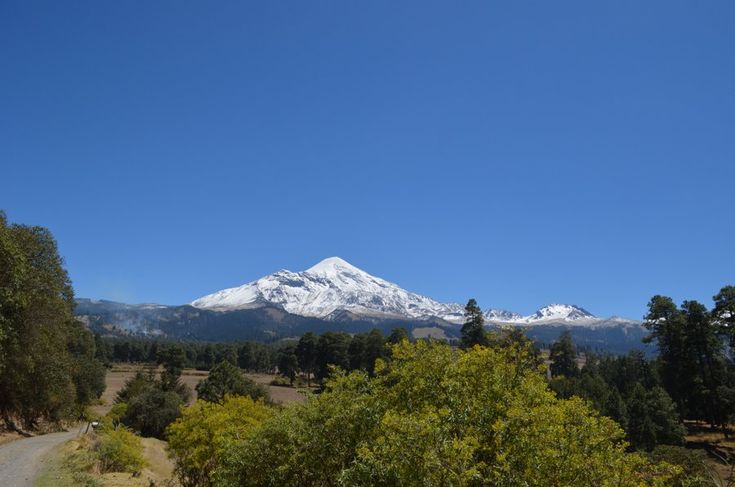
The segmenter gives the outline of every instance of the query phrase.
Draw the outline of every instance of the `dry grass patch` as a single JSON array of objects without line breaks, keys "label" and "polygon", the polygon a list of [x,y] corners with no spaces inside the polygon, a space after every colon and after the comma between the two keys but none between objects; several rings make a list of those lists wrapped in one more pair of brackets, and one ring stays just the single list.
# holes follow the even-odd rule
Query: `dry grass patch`
[{"label": "dry grass patch", "polygon": [[[123,387],[126,381],[134,376],[137,372],[154,369],[160,372],[161,369],[148,365],[122,364],[115,364],[106,374],[106,388],[99,403],[90,407],[91,412],[97,417],[101,417],[107,414],[110,410],[117,394]],[[259,373],[246,373],[245,376],[267,387],[272,400],[279,403],[304,402],[306,388],[301,389],[297,388],[272,386],[269,383],[278,375]],[[208,377],[209,372],[193,369],[185,369],[180,379],[192,390],[191,404],[196,400],[195,386],[202,380]]]}]

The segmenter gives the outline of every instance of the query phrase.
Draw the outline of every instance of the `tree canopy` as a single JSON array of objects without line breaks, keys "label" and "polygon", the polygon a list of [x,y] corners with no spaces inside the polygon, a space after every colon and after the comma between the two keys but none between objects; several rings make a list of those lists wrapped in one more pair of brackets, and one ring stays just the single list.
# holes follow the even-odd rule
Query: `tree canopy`
[{"label": "tree canopy", "polygon": [[442,343],[421,341],[413,344],[403,341],[392,347],[391,362],[377,361],[373,378],[367,372],[337,373],[327,383],[326,390],[303,404],[291,405],[260,422],[242,438],[230,438],[214,458],[213,478],[216,485],[477,485],[514,486],[597,485],[602,486],[665,485],[668,474],[676,471],[672,466],[651,464],[642,455],[627,453],[623,430],[613,421],[598,414],[580,399],[561,400],[548,390],[531,350],[517,346],[502,348],[474,347],[463,352]]},{"label": "tree canopy", "polygon": [[0,415],[8,426],[14,427],[14,418],[20,419],[26,427],[33,427],[39,419],[54,421],[78,417],[84,406],[98,397],[104,389],[105,368],[95,357],[95,341],[85,327],[73,317],[74,297],[72,286],[52,235],[46,228],[8,223],[4,213],[0,212]]}]

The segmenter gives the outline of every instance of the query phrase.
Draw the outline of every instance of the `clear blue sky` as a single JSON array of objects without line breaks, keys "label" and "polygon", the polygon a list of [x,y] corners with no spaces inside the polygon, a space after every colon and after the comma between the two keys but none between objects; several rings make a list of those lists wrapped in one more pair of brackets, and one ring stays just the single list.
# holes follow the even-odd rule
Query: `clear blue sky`
[{"label": "clear blue sky", "polygon": [[183,303],[215,290],[243,283],[282,268],[301,271],[327,256],[338,255],[371,273],[440,300],[463,302],[475,296],[483,307],[502,307],[525,313],[550,302],[576,303],[599,315],[643,316],[648,298],[657,293],[706,301],[723,285],[735,282],[735,2],[588,2],[385,2],[381,1],[174,2],[66,2],[4,1],[0,6],[0,205],[12,221],[48,226],[56,236],[79,296],[138,302]]}]

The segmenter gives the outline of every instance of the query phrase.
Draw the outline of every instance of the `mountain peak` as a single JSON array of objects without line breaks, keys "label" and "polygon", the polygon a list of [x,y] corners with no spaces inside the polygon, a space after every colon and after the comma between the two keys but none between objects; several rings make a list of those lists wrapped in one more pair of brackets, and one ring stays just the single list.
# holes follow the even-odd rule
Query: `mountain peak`
[{"label": "mountain peak", "polygon": [[462,321],[462,307],[457,304],[445,304],[405,290],[394,284],[373,276],[350,264],[340,257],[329,257],[303,272],[280,271],[236,288],[225,289],[198,299],[191,303],[194,307],[217,310],[230,310],[252,308],[267,304],[276,305],[293,314],[323,318],[328,318],[336,311],[346,311],[363,316],[386,316],[410,319],[440,318],[447,320]]},{"label": "mountain peak", "polygon": [[315,265],[306,270],[305,272],[314,275],[329,276],[333,276],[342,272],[363,273],[363,271],[352,265],[340,257],[335,256],[324,259]]},{"label": "mountain peak", "polygon": [[529,319],[536,320],[561,319],[571,320],[584,319],[594,319],[595,316],[583,308],[576,305],[562,304],[551,304],[537,310]]}]

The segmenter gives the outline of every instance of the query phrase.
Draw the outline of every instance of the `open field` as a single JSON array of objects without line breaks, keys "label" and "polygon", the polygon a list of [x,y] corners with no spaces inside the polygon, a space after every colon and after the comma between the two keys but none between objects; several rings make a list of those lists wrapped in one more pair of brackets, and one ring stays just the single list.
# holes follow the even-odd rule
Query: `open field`
[{"label": "open field", "polygon": [[[95,405],[90,408],[96,416],[102,416],[108,412],[114,402],[117,392],[121,390],[127,380],[134,376],[137,371],[150,370],[152,366],[125,364],[116,364],[106,374],[106,389],[101,398],[101,404]],[[305,400],[305,396],[301,391],[306,389],[277,386],[271,386],[270,382],[277,376],[272,374],[252,373],[246,373],[245,376],[257,382],[266,386],[269,390],[272,400],[279,403],[301,402]],[[185,369],[181,377],[182,382],[189,386],[192,391],[192,402],[196,400],[196,393],[195,388],[197,384],[208,376],[208,372],[192,369]]]}]

